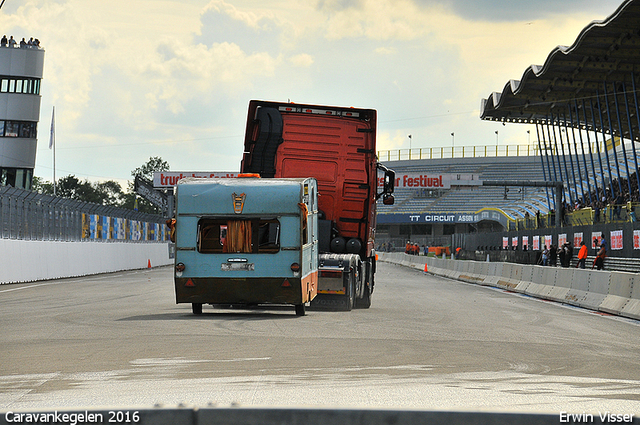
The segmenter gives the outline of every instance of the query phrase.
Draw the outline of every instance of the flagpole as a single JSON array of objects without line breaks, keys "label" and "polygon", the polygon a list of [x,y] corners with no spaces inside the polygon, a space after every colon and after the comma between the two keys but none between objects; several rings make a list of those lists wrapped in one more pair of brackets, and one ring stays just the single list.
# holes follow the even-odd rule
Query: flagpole
[{"label": "flagpole", "polygon": [[56,171],[55,150],[55,106],[53,106],[52,113],[49,148],[53,150],[53,195],[56,196],[56,189],[57,185],[56,180],[56,174],[55,169]]}]

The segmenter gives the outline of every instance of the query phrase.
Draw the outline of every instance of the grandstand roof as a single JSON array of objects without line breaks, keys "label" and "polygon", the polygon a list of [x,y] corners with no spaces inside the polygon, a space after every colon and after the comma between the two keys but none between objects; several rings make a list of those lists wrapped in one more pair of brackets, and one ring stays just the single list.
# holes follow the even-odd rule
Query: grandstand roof
[{"label": "grandstand roof", "polygon": [[[603,21],[594,21],[583,29],[572,46],[559,46],[552,50],[542,66],[534,65],[527,68],[520,81],[510,80],[500,93],[495,92],[482,101],[480,118],[486,120],[528,123],[555,123],[562,122],[571,127],[588,129],[609,132],[608,111],[612,111],[612,118],[619,116],[622,122],[622,135],[626,138],[640,139],[640,118],[636,112],[638,97],[632,95],[640,86],[640,0],[625,0],[613,14]],[[615,134],[620,134],[617,120],[613,125]],[[630,138],[628,118],[629,114],[632,134]],[[599,115],[599,111],[603,111],[603,120]],[[626,113],[627,104],[631,113]],[[630,95],[622,96],[622,92]]]}]

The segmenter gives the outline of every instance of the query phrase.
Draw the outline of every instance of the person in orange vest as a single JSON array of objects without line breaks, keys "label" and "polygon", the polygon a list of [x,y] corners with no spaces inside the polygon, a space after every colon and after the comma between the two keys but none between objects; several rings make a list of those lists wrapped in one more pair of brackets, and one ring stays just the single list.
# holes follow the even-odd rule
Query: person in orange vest
[{"label": "person in orange vest", "polygon": [[581,241],[580,245],[581,245],[578,255],[578,262],[576,265],[577,268],[585,269],[586,258],[587,258],[588,253],[588,249],[584,241]]},{"label": "person in orange vest", "polygon": [[411,244],[410,246],[410,241],[407,241],[405,249],[405,254],[410,254],[410,250]]}]

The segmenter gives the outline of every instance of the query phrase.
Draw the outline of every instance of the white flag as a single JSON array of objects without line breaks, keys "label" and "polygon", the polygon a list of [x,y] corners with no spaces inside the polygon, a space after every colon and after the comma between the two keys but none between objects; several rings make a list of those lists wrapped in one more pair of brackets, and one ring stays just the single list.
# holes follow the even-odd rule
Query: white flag
[{"label": "white flag", "polygon": [[50,134],[49,149],[52,149],[55,142],[55,107],[53,107],[51,123]]}]

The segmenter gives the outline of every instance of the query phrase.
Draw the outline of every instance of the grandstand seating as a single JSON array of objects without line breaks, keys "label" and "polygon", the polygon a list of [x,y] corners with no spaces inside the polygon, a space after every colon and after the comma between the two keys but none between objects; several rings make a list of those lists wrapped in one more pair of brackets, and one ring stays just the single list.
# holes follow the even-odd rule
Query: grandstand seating
[{"label": "grandstand seating", "polygon": [[[392,206],[378,205],[378,213],[413,213],[474,212],[487,207],[499,208],[514,218],[521,218],[527,210],[533,216],[536,210],[547,211],[546,193],[544,188],[526,188],[523,193],[518,193],[519,188],[511,188],[505,201],[503,187],[455,186],[443,192],[442,196],[435,198],[420,197],[417,188],[397,188],[395,193],[396,203]],[[398,161],[386,162],[385,165],[395,170],[397,174],[412,172],[420,172],[428,175],[439,174],[459,174],[466,173],[479,174],[482,180],[515,180],[544,181],[540,157],[525,157],[462,158]]]},{"label": "grandstand seating", "polygon": [[[595,176],[591,169],[589,153],[584,154],[588,162],[586,169],[580,152],[578,160],[567,155],[565,168],[565,158],[560,157],[560,168],[557,161],[555,172],[552,165],[546,163],[543,171],[541,156],[517,156],[425,159],[383,162],[388,167],[395,170],[397,174],[419,172],[427,175],[468,173],[479,174],[481,180],[502,180],[549,181],[554,180],[562,175],[565,181],[565,199],[574,201],[581,198],[583,189],[586,197],[590,186],[592,191],[597,187],[601,189],[603,179],[600,173],[597,153],[594,151]],[[397,188],[395,193],[396,203],[392,206],[378,205],[378,213],[444,213],[475,212],[483,208],[498,208],[513,219],[523,218],[527,211],[533,217],[538,211],[545,215],[553,206],[553,202],[548,202],[548,196],[553,196],[552,189],[530,187],[522,188],[510,187],[505,200],[504,187],[476,186],[455,186],[450,189],[442,192],[440,197],[424,198],[416,188]],[[609,185],[609,168],[614,179],[618,178],[617,168],[622,176],[626,179],[626,168],[624,156],[619,148],[618,154],[618,168],[614,165],[614,157],[610,152],[609,159],[611,167],[607,167],[605,154],[601,153],[605,173],[604,180]],[[632,174],[636,168],[632,150],[627,148],[627,156],[628,166]],[[566,179],[567,171],[573,177]]]}]

